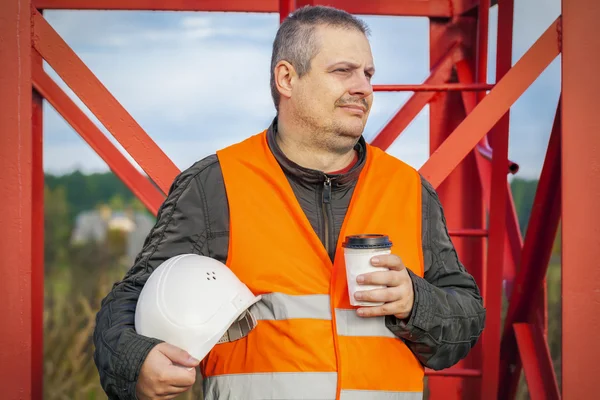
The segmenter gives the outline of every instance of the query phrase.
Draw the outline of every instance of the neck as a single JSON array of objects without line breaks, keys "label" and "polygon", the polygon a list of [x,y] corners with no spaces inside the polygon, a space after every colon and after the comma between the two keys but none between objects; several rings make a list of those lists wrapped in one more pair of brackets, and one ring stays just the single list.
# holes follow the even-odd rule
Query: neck
[{"label": "neck", "polygon": [[316,137],[301,126],[286,123],[284,119],[278,118],[278,126],[276,138],[277,144],[288,159],[305,168],[321,171],[327,173],[343,169],[351,163],[355,155],[355,150],[353,149],[343,154],[329,151],[325,146],[320,146],[311,142],[310,140],[302,140],[306,138]]}]

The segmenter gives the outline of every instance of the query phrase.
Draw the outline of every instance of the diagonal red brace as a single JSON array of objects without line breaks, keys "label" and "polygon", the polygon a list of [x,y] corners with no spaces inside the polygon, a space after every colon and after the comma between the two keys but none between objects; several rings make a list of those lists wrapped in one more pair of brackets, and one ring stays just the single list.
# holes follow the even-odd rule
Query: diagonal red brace
[{"label": "diagonal red brace", "polygon": [[[524,243],[520,268],[515,280],[514,288],[509,300],[501,346],[500,379],[503,383],[500,393],[502,398],[513,398],[519,379],[521,367],[513,330],[513,324],[517,323],[534,322],[533,316],[542,290],[561,214],[561,106],[559,102],[545,160],[535,196],[529,224]],[[548,381],[556,379],[552,374],[543,378]],[[545,365],[538,365],[545,371],[549,368]]]},{"label": "diagonal red brace", "polygon": [[159,187],[167,195],[171,184],[180,171],[175,165],[104,86],[92,72],[49,24],[37,10],[32,9],[33,29],[32,43],[34,47],[99,120]]},{"label": "diagonal red brace", "polygon": [[[436,93],[432,91],[420,91],[414,93],[396,114],[388,121],[384,127],[375,137],[370,144],[380,148],[385,151],[399,136],[411,122],[434,97]],[[425,80],[424,84],[429,85],[437,85],[447,81],[452,71],[455,56],[458,52],[460,48],[460,44],[456,42],[432,70],[429,77]]]},{"label": "diagonal red brace", "polygon": [[56,83],[39,67],[34,66],[32,70],[33,86],[95,151],[107,164],[110,168],[155,216],[164,199],[164,195],[126,159],[124,155],[118,150],[100,130],[80,109]]},{"label": "diagonal red brace", "polygon": [[455,168],[500,119],[549,64],[558,56],[559,52],[557,37],[558,18],[525,54],[467,117],[463,121],[420,169],[421,173],[434,187],[438,187]]},{"label": "diagonal red brace", "polygon": [[442,83],[440,84],[407,84],[385,85],[373,85],[372,87],[374,92],[396,92],[409,91],[418,92],[422,91],[441,92],[455,91],[468,92],[479,92],[491,90],[494,86],[490,84],[480,84],[474,83],[470,84],[458,83]]},{"label": "diagonal red brace", "polygon": [[561,398],[555,374],[552,365],[552,361],[549,349],[543,333],[541,329],[533,324],[522,323],[518,323],[513,325],[519,352],[522,358],[528,390],[531,400],[558,400]]}]

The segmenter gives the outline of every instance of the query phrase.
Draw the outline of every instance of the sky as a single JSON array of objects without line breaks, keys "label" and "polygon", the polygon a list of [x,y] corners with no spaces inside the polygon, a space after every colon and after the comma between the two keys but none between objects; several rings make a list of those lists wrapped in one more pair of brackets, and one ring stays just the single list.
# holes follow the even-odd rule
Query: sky
[{"label": "sky", "polygon": [[[219,149],[263,130],[268,126],[275,114],[269,87],[269,67],[272,42],[279,24],[279,14],[112,11],[47,11],[43,12],[47,20],[114,96],[181,170]],[[373,84],[415,84],[423,82],[429,74],[429,34],[427,18],[368,16],[359,15],[371,28],[370,42],[377,71]],[[560,56],[542,74],[511,108],[509,157],[521,166],[517,176],[528,179],[539,177],[560,91]],[[44,168],[48,173],[61,174],[77,170],[87,173],[108,171],[108,166],[46,101],[44,108]],[[560,14],[560,0],[515,0],[513,63],[517,61]],[[429,111],[427,106],[389,148],[387,152],[419,169],[429,156]],[[373,108],[363,135],[369,142],[412,94],[375,92]],[[497,21],[497,7],[491,7],[488,82],[494,83]],[[45,65],[46,70],[115,144],[123,151],[116,141],[49,66]]]}]

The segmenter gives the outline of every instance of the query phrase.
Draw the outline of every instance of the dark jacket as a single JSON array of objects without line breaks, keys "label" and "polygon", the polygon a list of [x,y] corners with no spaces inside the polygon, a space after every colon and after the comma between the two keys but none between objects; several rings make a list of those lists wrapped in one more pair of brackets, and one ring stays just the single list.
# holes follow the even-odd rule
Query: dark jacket
[{"label": "dark jacket", "polygon": [[[229,234],[229,220],[228,205],[222,173],[216,155],[211,155],[195,164],[177,176],[165,201],[159,211],[156,222],[133,265],[122,281],[116,283],[101,304],[94,335],[95,350],[94,359],[99,371],[102,386],[111,399],[135,399],[135,386],[142,365],[148,352],[161,341],[138,335],[134,329],[134,312],[139,294],[152,271],[168,258],[184,253],[195,253],[211,257],[225,263],[227,257]],[[415,292],[413,312],[406,322],[391,316],[386,318],[387,327],[404,341],[425,366],[437,370],[449,367],[464,358],[477,341],[484,327],[485,312],[479,290],[473,278],[461,264],[448,234],[441,204],[435,191],[429,183],[422,179],[422,242],[425,268],[424,279],[409,272]],[[365,142],[362,138],[357,145],[359,160],[348,173],[330,176],[331,186],[324,185],[326,175],[321,172],[304,168],[287,159],[274,140],[276,129],[276,120],[268,132],[269,146],[285,173],[301,206],[333,260],[337,238],[359,174],[365,162]],[[323,198],[330,198],[329,202],[323,202]]]}]

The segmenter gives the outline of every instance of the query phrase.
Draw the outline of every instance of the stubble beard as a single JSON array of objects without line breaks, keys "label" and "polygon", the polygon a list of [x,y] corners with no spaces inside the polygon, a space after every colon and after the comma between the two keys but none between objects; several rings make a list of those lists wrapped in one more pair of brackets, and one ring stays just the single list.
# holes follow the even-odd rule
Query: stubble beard
[{"label": "stubble beard", "polygon": [[310,148],[319,153],[325,152],[331,154],[344,155],[351,151],[359,140],[364,130],[364,125],[359,128],[351,128],[335,121],[329,121],[325,123],[310,115],[298,115],[300,120],[307,132],[307,140],[304,144],[306,148]]}]

